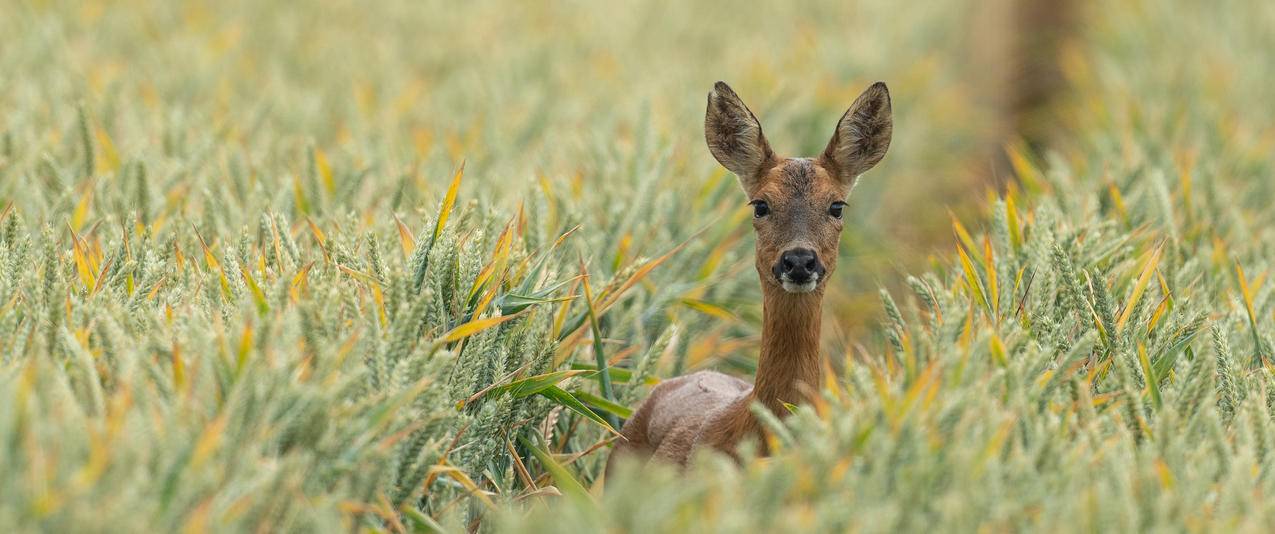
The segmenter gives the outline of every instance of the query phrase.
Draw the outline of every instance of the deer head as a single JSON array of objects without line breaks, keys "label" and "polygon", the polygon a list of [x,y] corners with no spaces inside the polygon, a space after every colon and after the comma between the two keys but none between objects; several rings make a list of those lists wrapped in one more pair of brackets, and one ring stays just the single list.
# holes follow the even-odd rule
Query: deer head
[{"label": "deer head", "polygon": [[768,143],[756,117],[728,85],[718,81],[708,96],[705,130],[707,144],[716,160],[737,176],[754,210],[753,224],[756,232],[756,265],[764,288],[792,293],[822,292],[822,283],[835,268],[845,203],[857,177],[877,164],[884,156],[890,144],[892,132],[891,104],[887,86],[879,81],[863,92],[840,119],[825,150],[815,158],[789,158],[777,156]]}]

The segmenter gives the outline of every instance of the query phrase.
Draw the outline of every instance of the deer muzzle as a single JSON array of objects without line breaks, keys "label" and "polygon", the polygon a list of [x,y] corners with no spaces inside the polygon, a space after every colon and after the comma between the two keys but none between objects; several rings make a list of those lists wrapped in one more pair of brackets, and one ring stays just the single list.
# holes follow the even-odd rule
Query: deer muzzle
[{"label": "deer muzzle", "polygon": [[792,293],[806,293],[814,290],[820,280],[826,274],[826,270],[815,251],[808,248],[793,248],[781,253],[779,260],[771,270],[785,291]]}]

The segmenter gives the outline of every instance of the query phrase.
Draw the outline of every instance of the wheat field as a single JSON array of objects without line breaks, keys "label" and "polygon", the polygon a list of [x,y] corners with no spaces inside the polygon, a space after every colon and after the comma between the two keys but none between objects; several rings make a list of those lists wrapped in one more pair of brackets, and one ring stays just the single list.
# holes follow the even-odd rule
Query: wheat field
[{"label": "wheat field", "polygon": [[[989,2],[755,2],[469,2],[96,2],[5,0],[0,3],[0,432],[0,523],[6,531],[572,532],[1269,531],[1275,524],[1275,283],[1266,283],[1275,263],[1275,106],[1267,98],[1275,72],[1275,7],[1260,3],[1123,0],[1079,7],[1072,32],[1043,56],[1058,69],[1061,87],[1022,133],[1008,126],[986,52],[1008,28]],[[849,201],[838,269],[824,313],[824,348],[833,370],[818,401],[767,425],[770,457],[701,455],[687,473],[627,466],[603,488],[602,471],[617,427],[660,379],[709,368],[749,378],[755,369],[761,310],[747,200],[703,146],[704,95],[717,79],[727,80],[754,109],[779,152],[808,155],[821,150],[841,113],[868,83],[885,79],[894,98],[894,143],[884,163],[863,178]]]}]

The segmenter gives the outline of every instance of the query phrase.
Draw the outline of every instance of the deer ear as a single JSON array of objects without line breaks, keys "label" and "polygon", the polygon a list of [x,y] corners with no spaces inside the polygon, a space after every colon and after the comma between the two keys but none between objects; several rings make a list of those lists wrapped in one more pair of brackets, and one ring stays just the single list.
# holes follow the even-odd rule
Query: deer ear
[{"label": "deer ear", "polygon": [[718,162],[737,176],[746,191],[752,191],[759,182],[765,170],[773,163],[775,156],[764,136],[759,122],[734,91],[727,84],[718,81],[708,96],[705,124],[705,138],[710,151]]},{"label": "deer ear", "polygon": [[834,169],[837,179],[850,186],[859,175],[873,167],[883,159],[890,145],[892,136],[892,113],[891,102],[887,86],[882,82],[876,82],[859,96],[840,120],[830,142],[821,157],[822,161]]}]

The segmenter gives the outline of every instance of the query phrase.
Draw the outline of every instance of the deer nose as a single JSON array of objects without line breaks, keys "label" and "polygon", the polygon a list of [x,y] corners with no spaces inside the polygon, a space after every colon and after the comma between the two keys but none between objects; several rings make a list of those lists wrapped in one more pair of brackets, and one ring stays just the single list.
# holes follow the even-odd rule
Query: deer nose
[{"label": "deer nose", "polygon": [[824,274],[825,270],[814,251],[807,248],[795,248],[784,252],[775,268],[775,273],[781,281],[787,281],[797,284],[806,284]]}]

